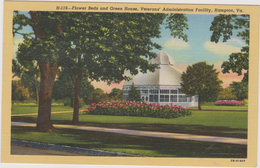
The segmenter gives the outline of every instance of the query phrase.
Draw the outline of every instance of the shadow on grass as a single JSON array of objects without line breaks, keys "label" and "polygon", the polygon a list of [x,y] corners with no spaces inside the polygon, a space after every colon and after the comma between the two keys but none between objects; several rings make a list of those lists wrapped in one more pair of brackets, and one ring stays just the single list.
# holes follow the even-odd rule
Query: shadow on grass
[{"label": "shadow on grass", "polygon": [[34,127],[16,127],[12,126],[12,138],[18,137],[22,139],[33,141],[46,143],[46,137],[47,139],[47,143],[52,143],[62,145],[74,146],[79,147],[93,149],[97,149],[110,151],[114,151],[139,155],[143,156],[172,157],[190,157],[197,158],[201,157],[206,158],[247,158],[247,146],[243,145],[227,144],[206,142],[190,141],[173,139],[155,138],[136,136],[110,133],[87,131],[79,130],[63,129],[59,129],[55,132],[49,133],[37,133]]},{"label": "shadow on grass", "polygon": [[[154,124],[132,123],[110,123],[88,122],[80,122],[76,125],[83,126],[91,126],[98,127],[115,128],[126,129],[141,130],[152,131],[163,132],[176,133],[180,133],[198,135],[218,136],[225,137],[243,138],[246,139],[247,137],[247,129],[241,129],[225,127],[215,126],[190,125],[158,124]],[[33,117],[27,117],[25,116],[21,117],[17,116],[13,116],[12,121],[26,122],[35,123],[37,122],[37,118]],[[54,124],[65,124],[72,125],[72,121],[64,120],[52,120],[53,125]]]},{"label": "shadow on grass", "polygon": [[[199,135],[218,136],[228,137],[243,138],[247,139],[247,129],[241,129],[225,127],[213,126],[192,125],[188,125],[160,124],[152,124],[132,123],[127,123],[121,124],[115,123],[104,123],[84,122],[79,122],[78,126],[79,125],[94,126],[98,127],[115,128],[127,129],[140,130],[154,131],[161,132],[180,133],[189,134]],[[55,123],[61,121],[54,121]]]},{"label": "shadow on grass", "polygon": [[11,121],[14,122],[23,122],[36,123],[37,122],[37,118],[35,117],[31,117],[21,116],[23,117],[17,116],[11,116]]}]

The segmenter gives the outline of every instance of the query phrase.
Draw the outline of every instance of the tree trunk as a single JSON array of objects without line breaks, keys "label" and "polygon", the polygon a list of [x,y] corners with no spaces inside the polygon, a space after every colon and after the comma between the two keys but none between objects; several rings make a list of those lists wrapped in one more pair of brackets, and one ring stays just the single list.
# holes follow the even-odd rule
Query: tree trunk
[{"label": "tree trunk", "polygon": [[[40,82],[39,103],[38,114],[36,130],[45,132],[48,131],[53,131],[54,129],[51,123],[51,112],[52,94],[54,82],[56,75],[58,67],[58,62],[57,62],[52,65],[48,63],[44,62],[44,60],[39,58],[38,62],[40,69],[40,75],[41,77]],[[40,28],[38,24],[38,17],[36,11],[30,11],[31,18],[33,23],[32,27],[36,38],[40,39],[41,41],[44,37],[44,35]],[[57,30],[58,35],[61,35],[62,31],[60,26],[55,26],[56,32]]]},{"label": "tree trunk", "polygon": [[37,80],[35,77],[34,82],[35,89],[36,97],[36,104],[39,105],[39,90],[37,84]]},{"label": "tree trunk", "polygon": [[43,34],[38,25],[38,18],[36,12],[37,11],[30,11],[30,13],[32,20],[35,24],[32,26],[34,33],[36,37],[36,38],[43,39],[44,35],[43,37]]},{"label": "tree trunk", "polygon": [[[77,124],[79,120],[79,107],[80,95],[79,97],[80,93],[80,85],[81,83],[83,70],[79,70],[77,73],[76,80],[75,79],[75,84],[74,88],[75,92],[74,96],[75,96],[74,100],[74,104],[73,119],[73,124]],[[82,63],[81,62],[81,56],[78,56],[78,64]]]},{"label": "tree trunk", "polygon": [[39,102],[38,114],[37,123],[37,127],[36,125],[37,131],[46,132],[52,131],[55,129],[54,128],[51,123],[51,112],[52,94],[54,82],[56,75],[58,66],[58,62],[57,62],[52,66],[40,59],[39,64],[41,75],[40,85]]},{"label": "tree trunk", "polygon": [[199,105],[198,106],[198,110],[201,110],[201,97],[199,93],[198,95],[198,99]]}]

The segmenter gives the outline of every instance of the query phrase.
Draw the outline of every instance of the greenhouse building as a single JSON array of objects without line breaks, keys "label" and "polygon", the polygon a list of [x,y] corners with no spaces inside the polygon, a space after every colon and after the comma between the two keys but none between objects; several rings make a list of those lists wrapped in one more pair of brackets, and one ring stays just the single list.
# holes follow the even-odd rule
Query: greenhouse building
[{"label": "greenhouse building", "polygon": [[198,106],[198,97],[196,96],[188,97],[184,94],[180,92],[181,84],[180,86],[181,80],[181,71],[174,66],[174,62],[171,56],[167,53],[161,50],[157,52],[157,57],[149,61],[152,64],[159,64],[159,68],[155,70],[155,72],[140,73],[133,77],[130,81],[126,81],[123,86],[124,96],[124,100],[129,101],[129,91],[133,84],[141,93],[141,98],[146,102],[158,104],[163,105],[169,104],[185,107]]}]

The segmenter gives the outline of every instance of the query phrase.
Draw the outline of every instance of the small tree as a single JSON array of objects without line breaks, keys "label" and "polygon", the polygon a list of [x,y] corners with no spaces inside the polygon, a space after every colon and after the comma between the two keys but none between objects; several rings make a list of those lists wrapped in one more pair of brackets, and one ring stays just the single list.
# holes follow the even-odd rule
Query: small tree
[{"label": "small tree", "polygon": [[133,84],[131,88],[129,91],[129,100],[132,101],[142,101],[140,92],[136,87],[135,88]]},{"label": "small tree", "polygon": [[224,88],[224,89],[220,91],[218,98],[218,100],[236,100],[237,99],[236,95],[235,95],[230,87],[228,87]]},{"label": "small tree", "polygon": [[101,89],[100,88],[96,88],[90,95],[84,98],[85,103],[89,105],[89,104],[93,103],[97,103],[107,101],[107,96],[105,92]]},{"label": "small tree", "polygon": [[110,91],[112,92],[109,94],[109,98],[112,100],[123,100],[123,90],[122,89],[114,88]]},{"label": "small tree", "polygon": [[27,100],[30,96],[30,92],[29,94],[28,88],[26,88],[22,85],[21,81],[15,80],[13,80],[12,83],[12,105],[15,101],[18,105],[18,102],[24,102],[24,100]]},{"label": "small tree", "polygon": [[204,62],[198,62],[198,63],[191,65],[193,66],[188,66],[186,72],[183,72],[181,76],[181,80],[182,80],[181,84],[182,88],[181,87],[181,92],[187,94],[188,97],[195,96],[193,95],[198,95],[198,100],[199,104],[198,109],[201,110],[201,103],[202,101],[206,101],[206,102],[214,97],[216,98],[222,88],[221,83],[222,85],[222,81],[218,78],[219,71],[218,73],[216,69],[213,69],[215,65],[209,65],[208,63]]}]

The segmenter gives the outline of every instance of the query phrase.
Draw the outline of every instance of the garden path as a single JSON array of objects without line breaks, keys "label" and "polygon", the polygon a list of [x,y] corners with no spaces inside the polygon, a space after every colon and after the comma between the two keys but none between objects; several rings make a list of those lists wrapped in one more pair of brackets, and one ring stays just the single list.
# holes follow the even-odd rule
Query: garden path
[{"label": "garden path", "polygon": [[[201,141],[208,142],[227,143],[234,144],[247,145],[247,139],[225,137],[210,136],[200,135],[185,134],[175,133],[158,132],[148,131],[134,130],[124,129],[104,128],[100,127],[80,126],[70,125],[54,124],[54,127],[59,128],[76,129],[80,130],[93,131],[106,132],[113,133],[117,133],[131,135],[141,136],[154,137],[162,138],[179,139],[188,140]],[[35,123],[17,122],[12,122],[12,126],[30,126],[35,127],[36,125]]]}]

